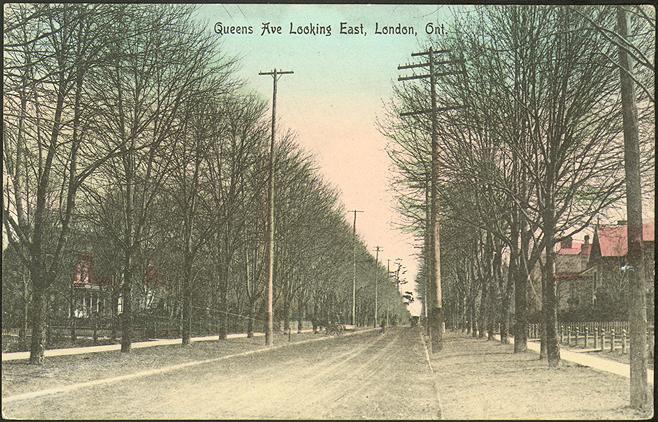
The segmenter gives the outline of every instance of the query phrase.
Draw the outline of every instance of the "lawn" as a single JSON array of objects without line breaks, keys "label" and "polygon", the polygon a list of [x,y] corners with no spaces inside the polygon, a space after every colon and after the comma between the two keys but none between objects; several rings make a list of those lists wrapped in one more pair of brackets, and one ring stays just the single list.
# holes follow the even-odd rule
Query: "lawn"
[{"label": "lawn", "polygon": [[[42,366],[31,365],[24,361],[2,362],[2,397],[12,396],[18,394],[111,377],[183,363],[214,358],[264,348],[264,336],[252,338],[238,338],[220,341],[207,341],[193,343],[189,346],[173,345],[134,349],[128,354],[123,354],[117,351],[55,357],[48,357]],[[302,333],[293,335],[290,339],[294,342],[316,337],[324,337],[323,334]],[[275,345],[288,343],[288,336],[277,334],[274,339]]]},{"label": "lawn", "polygon": [[559,369],[548,369],[546,361],[538,359],[538,354],[530,352],[514,354],[512,346],[484,339],[475,339],[461,334],[448,332],[445,338],[444,349],[431,358],[436,374],[444,419],[646,419],[654,413],[642,414],[629,409],[629,379],[564,361]]}]

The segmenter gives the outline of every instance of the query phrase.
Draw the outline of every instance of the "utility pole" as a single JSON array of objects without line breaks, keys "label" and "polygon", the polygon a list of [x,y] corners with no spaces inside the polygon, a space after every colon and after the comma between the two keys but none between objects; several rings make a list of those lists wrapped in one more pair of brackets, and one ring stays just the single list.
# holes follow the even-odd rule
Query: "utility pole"
[{"label": "utility pole", "polygon": [[412,57],[427,57],[428,63],[412,64],[398,66],[398,70],[422,68],[429,68],[428,74],[399,77],[397,81],[403,81],[429,78],[430,84],[431,109],[420,110],[401,113],[401,116],[412,116],[430,113],[431,117],[431,190],[430,203],[431,217],[428,222],[428,227],[431,234],[430,244],[431,248],[430,258],[432,279],[434,290],[434,299],[430,315],[430,325],[432,353],[442,350],[442,339],[444,320],[442,305],[442,297],[440,267],[440,236],[438,190],[439,153],[438,149],[437,118],[437,113],[464,108],[459,105],[438,108],[436,96],[436,77],[451,75],[459,72],[435,72],[435,65],[447,65],[461,62],[461,60],[448,60],[435,63],[435,54],[450,53],[450,50],[434,50],[430,47],[428,51],[412,53]]},{"label": "utility pole", "polygon": [[427,172],[425,180],[425,191],[426,205],[425,209],[426,219],[426,224],[424,236],[424,247],[425,275],[424,292],[426,299],[426,305],[424,309],[425,330],[428,338],[432,337],[428,317],[428,310],[431,305],[430,302],[429,293],[432,281],[432,271],[430,255],[431,243],[431,234],[429,224],[430,219],[431,221],[431,213],[430,192],[431,172]]},{"label": "utility pole", "polygon": [[357,213],[365,211],[355,210],[349,211],[354,214],[353,225],[353,274],[352,297],[352,306],[351,321],[351,325],[355,325],[356,317],[355,319],[356,307],[356,246],[357,242],[356,237],[356,223]]},{"label": "utility pole", "polygon": [[293,74],[293,71],[283,71],[275,69],[269,72],[258,72],[262,76],[272,76],[273,80],[272,114],[271,131],[271,137],[268,170],[269,185],[268,196],[268,220],[266,238],[267,270],[267,317],[266,315],[267,324],[265,336],[267,346],[273,346],[273,288],[274,266],[274,233],[275,229],[274,224],[274,153],[275,138],[277,82],[281,75],[289,74]]},{"label": "utility pole", "polygon": [[[391,260],[387,258],[386,263],[386,281],[387,283],[392,280],[391,279]],[[388,309],[390,306],[390,301],[386,300],[386,325],[388,328]]]},{"label": "utility pole", "polygon": [[[638,121],[632,63],[628,53],[623,47],[619,47],[619,54],[624,140],[624,153],[626,188],[627,230],[628,253],[627,258],[629,284],[631,288],[630,321],[630,405],[637,410],[649,407],[649,398],[647,382],[647,364],[646,333],[647,327],[646,304],[646,287],[643,258],[643,228],[639,138]],[[627,42],[629,21],[624,6],[617,5],[617,31],[622,40]]]},{"label": "utility pole", "polygon": [[384,250],[380,246],[376,246],[376,254],[375,277],[375,298],[374,321],[374,328],[378,327],[377,326],[378,316],[378,279],[377,275],[378,271],[378,256],[379,252]]},{"label": "utility pole", "polygon": [[[390,326],[389,325],[389,314],[390,300],[387,299],[386,318],[386,327]],[[387,259],[387,284],[390,280],[390,259]]]}]

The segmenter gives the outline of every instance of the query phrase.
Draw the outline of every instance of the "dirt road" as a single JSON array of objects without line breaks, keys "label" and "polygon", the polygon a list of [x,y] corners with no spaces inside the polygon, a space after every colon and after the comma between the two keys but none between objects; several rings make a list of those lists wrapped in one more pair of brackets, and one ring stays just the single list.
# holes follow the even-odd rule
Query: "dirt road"
[{"label": "dirt road", "polygon": [[41,419],[174,418],[212,418],[356,419],[436,419],[440,414],[431,376],[417,328],[390,329],[383,335],[375,332],[292,346],[264,353],[234,358],[158,375],[37,398],[5,403],[3,409],[4,417]]}]

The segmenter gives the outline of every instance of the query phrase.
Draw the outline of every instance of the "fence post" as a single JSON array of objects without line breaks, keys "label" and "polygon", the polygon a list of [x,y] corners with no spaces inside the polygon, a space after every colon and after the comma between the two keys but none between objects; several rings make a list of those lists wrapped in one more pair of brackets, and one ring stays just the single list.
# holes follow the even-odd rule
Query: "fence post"
[{"label": "fence post", "polygon": [[584,335],[584,348],[587,348],[588,345],[589,331],[588,327],[586,326],[584,330],[585,330]]},{"label": "fence post", "polygon": [[563,330],[564,332],[564,327],[562,324],[560,327],[560,343],[563,344],[564,340],[564,335]]},{"label": "fence post", "polygon": [[625,354],[626,352],[626,344],[627,334],[625,329],[622,329],[622,342],[621,346],[622,354]]},{"label": "fence post", "polygon": [[599,330],[595,327],[593,327],[594,335],[594,344],[593,348],[596,349],[598,346],[598,342]]},{"label": "fence post", "polygon": [[577,325],[575,328],[575,340],[574,347],[578,347],[578,340],[580,332],[580,327]]},{"label": "fence post", "polygon": [[610,348],[610,352],[613,352],[615,348],[615,331],[613,327],[611,330],[611,337]]},{"label": "fence post", "polygon": [[601,351],[604,351],[605,345],[605,330],[602,328],[600,328],[601,334]]},{"label": "fence post", "polygon": [[569,324],[567,327],[567,346],[570,347],[571,343],[571,327]]}]

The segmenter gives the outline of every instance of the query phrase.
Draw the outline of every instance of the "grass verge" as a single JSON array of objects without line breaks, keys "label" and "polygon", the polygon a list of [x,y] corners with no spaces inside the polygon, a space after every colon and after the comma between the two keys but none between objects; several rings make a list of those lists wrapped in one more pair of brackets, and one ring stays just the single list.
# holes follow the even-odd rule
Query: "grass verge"
[{"label": "grass verge", "polygon": [[[653,409],[648,413],[638,413],[629,408],[629,379],[564,361],[559,369],[548,369],[546,360],[539,360],[536,353],[513,353],[513,346],[465,336],[457,333],[447,332],[444,338],[444,346],[442,351],[432,356],[432,364],[437,375],[437,381],[443,407],[443,418],[450,419],[644,419],[653,416]],[[653,398],[653,388],[649,394]]]}]

